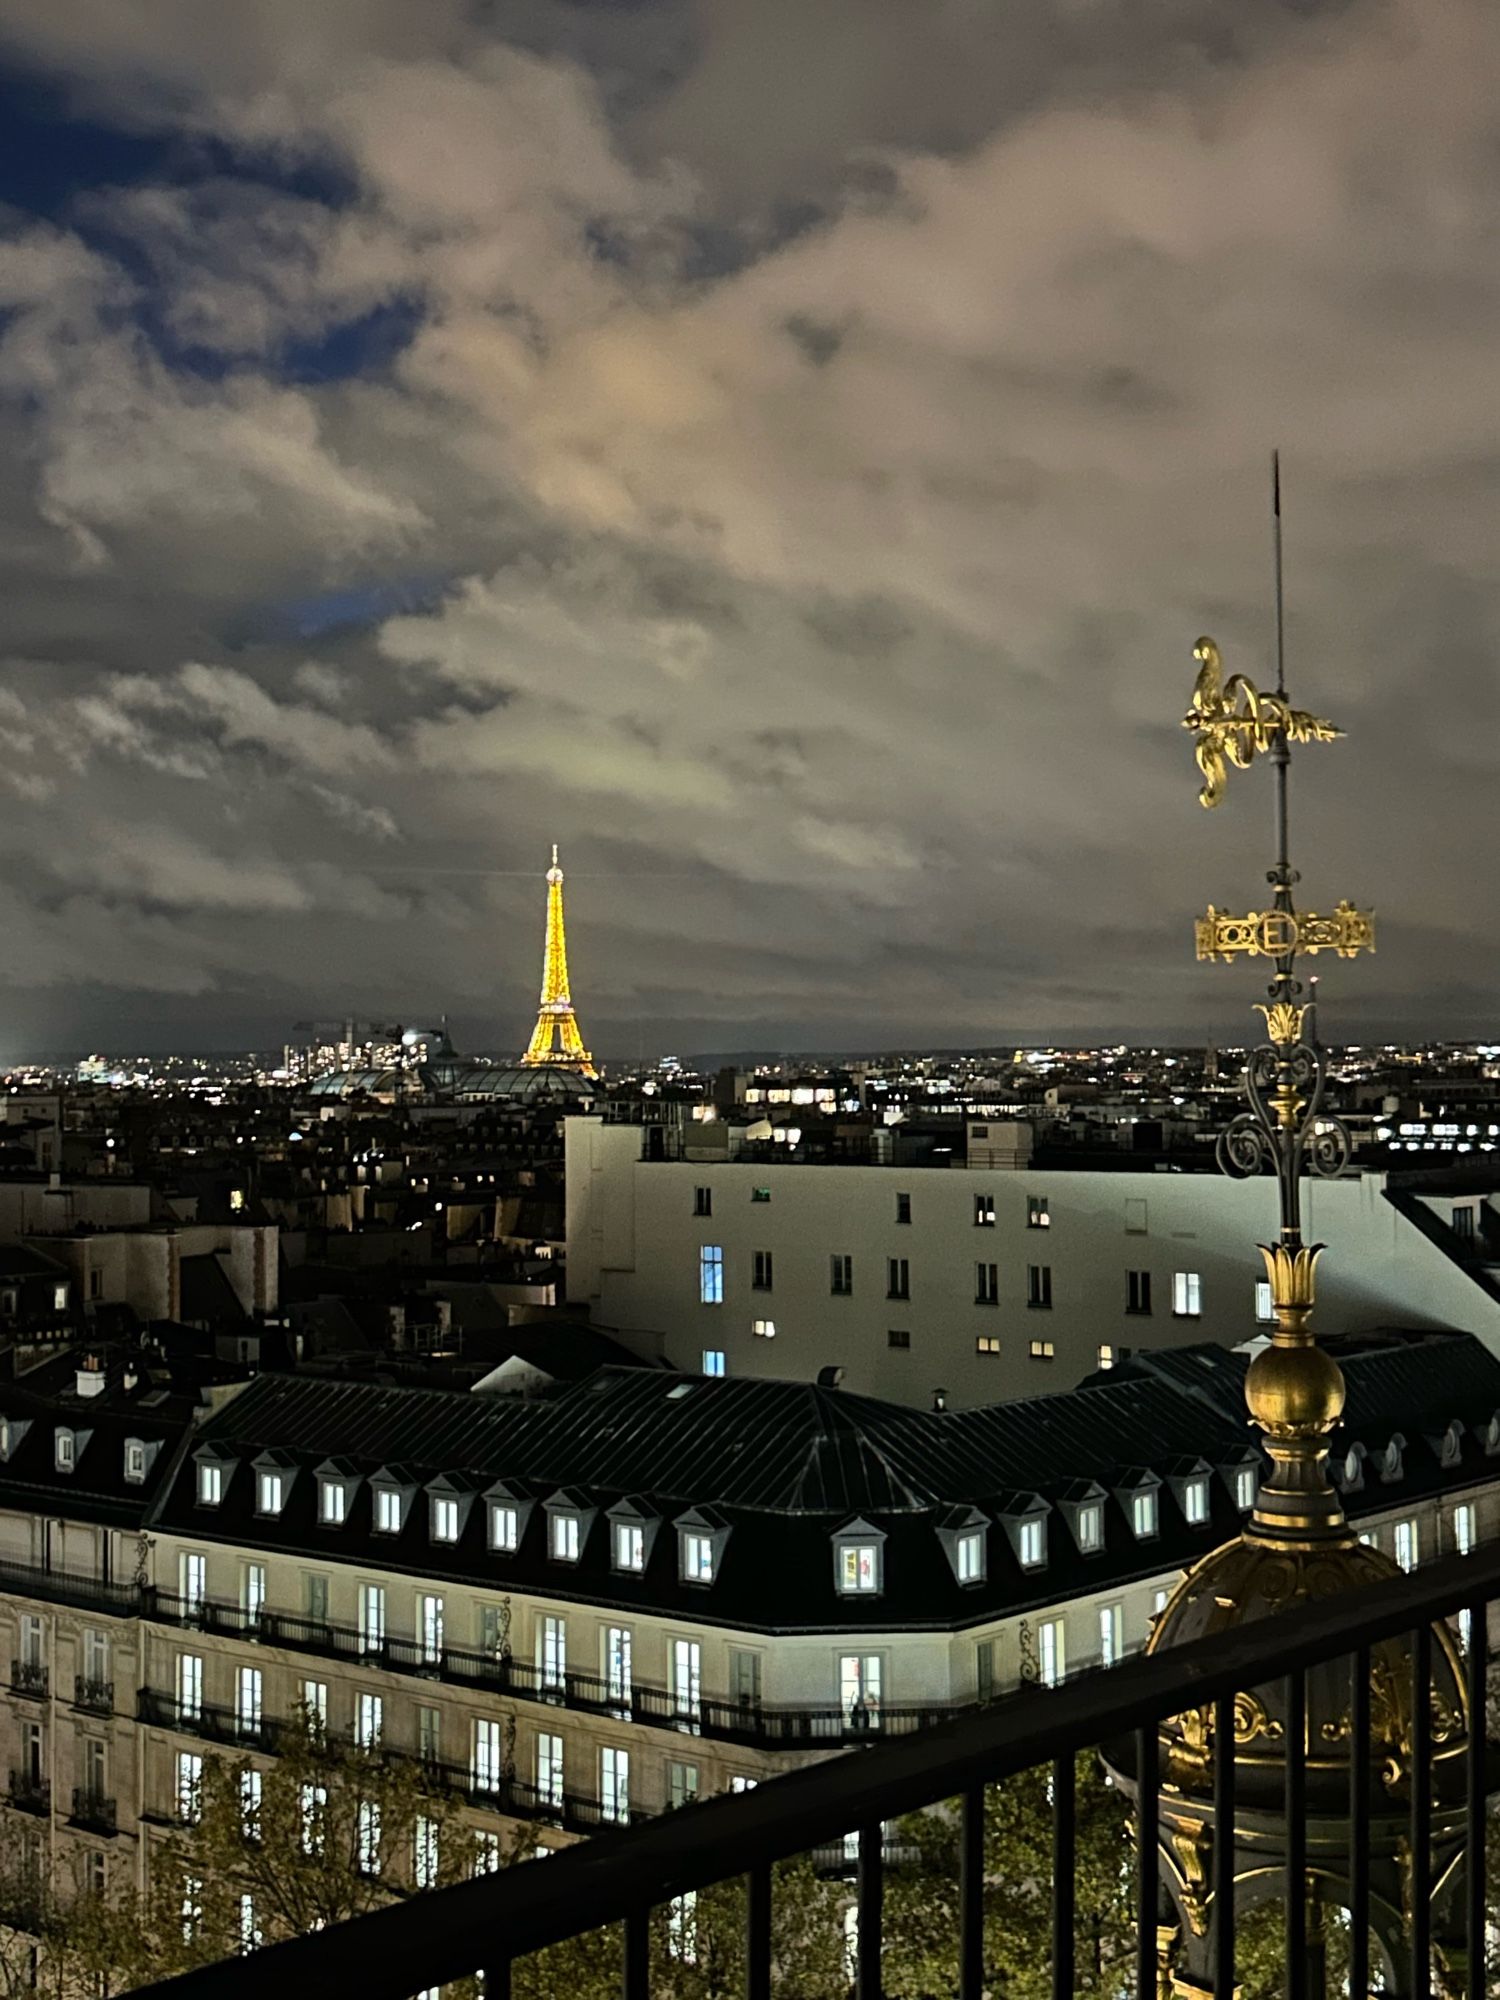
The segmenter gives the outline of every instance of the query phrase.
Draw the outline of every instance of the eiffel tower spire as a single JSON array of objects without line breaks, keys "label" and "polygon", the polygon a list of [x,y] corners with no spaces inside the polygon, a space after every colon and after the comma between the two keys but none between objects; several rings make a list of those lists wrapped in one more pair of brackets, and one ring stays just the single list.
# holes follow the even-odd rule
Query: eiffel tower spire
[{"label": "eiffel tower spire", "polygon": [[547,1066],[575,1071],[592,1078],[596,1072],[589,1052],[583,1044],[569,990],[562,888],[564,878],[554,843],[551,865],[547,872],[548,894],[544,965],[538,1018],[528,1047],[521,1060],[525,1066]]}]

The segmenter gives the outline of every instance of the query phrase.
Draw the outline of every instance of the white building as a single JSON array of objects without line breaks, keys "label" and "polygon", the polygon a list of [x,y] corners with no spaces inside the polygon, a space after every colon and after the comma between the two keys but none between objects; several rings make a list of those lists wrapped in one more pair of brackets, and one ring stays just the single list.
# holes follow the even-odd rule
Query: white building
[{"label": "white building", "polygon": [[[1067,1389],[1129,1352],[1213,1339],[1235,1345],[1271,1323],[1269,1292],[1253,1243],[1274,1240],[1277,1222],[1275,1182],[1192,1173],[762,1163],[719,1153],[698,1160],[650,1157],[652,1128],[582,1117],[567,1120],[567,1297],[638,1353],[706,1373],[810,1380],[836,1367],[846,1390],[926,1406],[940,1388],[954,1408]],[[1457,1328],[1480,1335],[1500,1354],[1500,1290],[1484,1257],[1486,1215],[1499,1224],[1494,1195],[1425,1196],[1390,1189],[1385,1173],[1352,1173],[1338,1180],[1304,1182],[1304,1233],[1329,1247],[1319,1270],[1318,1330],[1327,1336],[1388,1326]]]}]

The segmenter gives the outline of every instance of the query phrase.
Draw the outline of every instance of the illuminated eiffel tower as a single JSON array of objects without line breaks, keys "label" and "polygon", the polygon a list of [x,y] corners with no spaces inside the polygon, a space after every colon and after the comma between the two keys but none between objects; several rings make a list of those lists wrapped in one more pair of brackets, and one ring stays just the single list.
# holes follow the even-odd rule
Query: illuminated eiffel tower
[{"label": "illuminated eiffel tower", "polygon": [[564,877],[558,862],[557,845],[552,846],[552,863],[547,872],[548,894],[546,936],[542,985],[537,1022],[521,1064],[567,1069],[591,1078],[596,1075],[591,1056],[582,1041],[569,990],[562,888]]}]

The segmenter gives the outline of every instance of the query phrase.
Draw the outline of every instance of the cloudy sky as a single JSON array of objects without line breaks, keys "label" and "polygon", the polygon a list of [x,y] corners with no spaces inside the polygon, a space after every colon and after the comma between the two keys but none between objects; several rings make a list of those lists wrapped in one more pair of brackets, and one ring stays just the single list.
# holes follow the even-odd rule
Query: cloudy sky
[{"label": "cloudy sky", "polygon": [[1284,450],[1291,691],[1350,735],[1300,757],[1294,822],[1309,907],[1347,895],[1380,911],[1380,955],[1323,979],[1325,1033],[1498,1033],[1500,874],[1493,861],[1500,751],[1500,13],[1491,0],[923,0],[68,0],[0,0],[0,1058],[49,1048],[272,1045],[307,1016],[449,1014],[469,1046],[519,1046],[534,1008],[548,843],[567,865],[574,987],[585,1032],[603,1052],[990,1042],[1095,1032],[1235,1038],[1258,982],[1191,962],[1193,911],[1258,902],[1269,834],[1269,773],[1236,777],[1220,812],[1201,812],[1182,716],[1200,630],[1258,678],[1269,657],[1268,451]]}]

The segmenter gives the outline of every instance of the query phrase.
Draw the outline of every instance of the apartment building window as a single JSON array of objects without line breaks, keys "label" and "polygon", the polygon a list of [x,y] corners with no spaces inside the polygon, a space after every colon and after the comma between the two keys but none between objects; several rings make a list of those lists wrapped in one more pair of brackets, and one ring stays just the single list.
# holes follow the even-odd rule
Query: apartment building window
[{"label": "apartment building window", "polygon": [[641,1573],[644,1568],[644,1528],[638,1524],[616,1522],[613,1527],[613,1552],[615,1569],[624,1572]]},{"label": "apartment building window", "polygon": [[1100,1655],[1101,1666],[1110,1667],[1118,1663],[1122,1656],[1122,1609],[1119,1604],[1099,1607]]},{"label": "apartment building window", "polygon": [[976,1337],[975,1345],[977,1354],[984,1356],[998,1356],[1001,1351],[1001,1341],[998,1336],[988,1335],[981,1335]]},{"label": "apartment building window", "polygon": [[732,1698],[742,1708],[758,1707],[761,1699],[761,1654],[755,1651],[732,1648],[730,1655],[730,1690]]},{"label": "apartment building window", "polygon": [[701,1366],[700,1371],[704,1376],[712,1378],[723,1378],[726,1374],[726,1350],[704,1349],[701,1354]]},{"label": "apartment building window", "polygon": [[1183,1489],[1183,1508],[1186,1521],[1191,1525],[1202,1525],[1207,1522],[1209,1515],[1208,1487],[1206,1478],[1196,1477],[1185,1482]]},{"label": "apartment building window", "polygon": [[1274,1308],[1271,1285],[1268,1279],[1255,1280],[1255,1319],[1258,1324],[1274,1324],[1276,1315]]},{"label": "apartment building window", "polygon": [[200,1719],[202,1712],[203,1658],[197,1654],[182,1653],[177,1656],[175,1673],[176,1709],[178,1720],[188,1722]]},{"label": "apartment building window", "polygon": [[325,1847],[327,1824],[328,1788],[321,1784],[303,1784],[300,1789],[301,1848],[307,1856],[321,1856]]},{"label": "apartment building window", "polygon": [[378,1534],[395,1536],[401,1532],[403,1511],[402,1496],[399,1490],[392,1487],[381,1486],[374,1489],[374,1511],[373,1530]]},{"label": "apartment building window", "polygon": [[144,1442],[137,1439],[127,1439],[125,1447],[125,1462],[124,1471],[126,1482],[133,1484],[144,1483],[147,1467],[147,1456]]},{"label": "apartment building window", "polygon": [[580,1559],[580,1517],[575,1513],[553,1512],[550,1517],[550,1553],[554,1560],[575,1563]]},{"label": "apartment building window", "polygon": [[630,1629],[622,1626],[608,1626],[604,1635],[604,1661],[607,1695],[610,1702],[628,1706],[631,1699],[632,1679],[632,1635]]},{"label": "apartment building window", "polygon": [[547,1615],[541,1619],[538,1639],[540,1675],[543,1687],[550,1690],[561,1690],[566,1684],[566,1624],[562,1617]]},{"label": "apartment building window", "polygon": [[1028,1196],[1027,1226],[1034,1229],[1050,1227],[1050,1214],[1048,1197]]},{"label": "apartment building window", "polygon": [[909,1329],[888,1329],[888,1348],[902,1350],[909,1350],[911,1346],[911,1334]]},{"label": "apartment building window", "polygon": [[434,1766],[441,1763],[442,1719],[441,1710],[434,1706],[424,1704],[417,1707],[417,1743],[419,1760],[425,1765]]},{"label": "apartment building window", "polygon": [[383,1730],[383,1697],[378,1693],[360,1692],[356,1699],[354,1736],[357,1747],[372,1751],[380,1744]]},{"label": "apartment building window", "polygon": [[248,1562],[242,1566],[240,1584],[241,1609],[245,1628],[252,1631],[258,1627],[264,1611],[267,1594],[267,1571],[264,1563]]},{"label": "apartment building window", "polygon": [[975,1264],[975,1304],[995,1307],[999,1303],[998,1264],[991,1262],[980,1262]]},{"label": "apartment building window", "polygon": [[32,1614],[22,1614],[19,1623],[20,1664],[25,1668],[33,1670],[42,1670],[45,1664],[44,1627],[41,1617]]},{"label": "apartment building window", "polygon": [[679,1638],[672,1642],[671,1677],[674,1713],[679,1717],[697,1719],[701,1700],[701,1646],[699,1641]]},{"label": "apartment building window", "polygon": [[956,1539],[956,1566],[958,1579],[961,1584],[975,1583],[983,1580],[984,1570],[984,1538],[979,1530],[963,1532]]},{"label": "apartment building window", "polygon": [[841,1710],[855,1729],[878,1727],[883,1690],[882,1657],[878,1654],[842,1655],[839,1660],[839,1693]]},{"label": "apartment building window", "polygon": [[258,1917],[254,1896],[251,1892],[243,1891],[238,1896],[240,1950],[247,1954],[260,1948],[264,1940],[263,1930]]},{"label": "apartment building window", "polygon": [[1061,1683],[1066,1673],[1065,1629],[1063,1619],[1057,1618],[1041,1621],[1037,1629],[1039,1676],[1043,1686],[1053,1687]]},{"label": "apartment building window", "polygon": [[1152,1613],[1154,1617],[1158,1617],[1164,1611],[1169,1600],[1170,1592],[1165,1588],[1158,1588],[1153,1594]]},{"label": "apartment building window", "polygon": [[444,1648],[444,1601],[441,1595],[433,1593],[420,1593],[418,1599],[418,1623],[421,1661],[424,1665],[435,1666],[441,1662]]},{"label": "apartment building window", "polygon": [[910,1225],[912,1218],[912,1206],[910,1193],[896,1192],[895,1203],[896,1208],[895,1219],[896,1224],[902,1226]]},{"label": "apartment building window", "polygon": [[328,1717],[328,1684],[311,1678],[301,1681],[300,1704],[304,1712],[309,1733],[319,1739],[326,1733]]},{"label": "apartment building window", "polygon": [[1180,1317],[1197,1317],[1201,1315],[1201,1276],[1198,1272],[1179,1271],[1174,1273],[1173,1287],[1174,1297],[1173,1307],[1174,1315]]},{"label": "apartment building window", "polygon": [[1112,1343],[1102,1343],[1097,1347],[1096,1363],[1098,1370],[1107,1371],[1113,1369],[1117,1364],[1119,1356],[1118,1350]]},{"label": "apartment building window", "polygon": [[261,1833],[260,1815],[263,1791],[263,1776],[260,1770],[248,1765],[239,1774],[240,1823],[242,1836],[248,1841],[258,1841]]},{"label": "apartment building window", "polygon": [[86,1685],[90,1690],[101,1690],[109,1683],[110,1671],[109,1640],[107,1633],[94,1628],[86,1628],[83,1637],[83,1666]]},{"label": "apartment building window", "polygon": [[379,1652],[384,1647],[386,1632],[386,1593],[383,1586],[371,1584],[360,1584],[358,1591],[360,1650],[367,1654]]},{"label": "apartment building window", "polygon": [[830,1293],[835,1296],[847,1296],[853,1293],[853,1259],[851,1254],[835,1253],[830,1257]]},{"label": "apartment building window", "polygon": [[319,1480],[319,1519],[321,1524],[331,1526],[343,1525],[347,1517],[347,1489],[343,1480],[336,1478],[324,1478]]},{"label": "apartment building window", "polygon": [[196,1552],[182,1552],[179,1557],[179,1594],[184,1612],[190,1614],[200,1610],[206,1601],[206,1556]]},{"label": "apartment building window", "polygon": [[518,1545],[519,1527],[519,1513],[515,1505],[491,1500],[488,1511],[488,1546],[492,1552],[514,1553]]},{"label": "apartment building window", "polygon": [[910,1296],[909,1271],[909,1261],[904,1258],[893,1258],[888,1260],[888,1299],[907,1301]]},{"label": "apartment building window", "polygon": [[700,1247],[699,1264],[700,1304],[717,1306],[723,1303],[724,1255],[722,1245],[704,1245]]},{"label": "apartment building window", "polygon": [[754,1319],[751,1323],[752,1338],[774,1339],[776,1332],[776,1326],[774,1320],[764,1319]]},{"label": "apartment building window", "polygon": [[329,1580],[327,1576],[319,1573],[304,1573],[304,1592],[306,1616],[312,1624],[327,1625],[329,1617]]},{"label": "apartment building window", "polygon": [[751,1199],[753,1203],[769,1203],[773,1197],[770,1187],[758,1186],[751,1189]]},{"label": "apartment building window", "polygon": [[846,1542],[839,1545],[837,1574],[839,1591],[843,1594],[863,1594],[879,1592],[880,1586],[880,1547],[875,1542]]},{"label": "apartment building window", "polygon": [[[182,1879],[182,1897],[180,1907],[181,1932],[184,1942],[190,1942],[195,1938],[203,1918],[202,1898],[204,1887],[204,1879],[188,1872]],[[97,1278],[98,1273],[90,1273],[91,1279]]]},{"label": "apartment building window", "polygon": [[216,1508],[221,1502],[223,1490],[223,1468],[218,1462],[200,1462],[197,1467],[197,1504]]},{"label": "apartment building window", "polygon": [[187,1825],[196,1824],[201,1816],[203,1763],[201,1754],[188,1751],[179,1751],[176,1756],[175,1804],[177,1819]]},{"label": "apartment building window", "polygon": [[76,1461],[76,1440],[72,1430],[59,1428],[55,1434],[55,1449],[54,1456],[55,1468],[60,1471],[71,1472],[74,1468]]},{"label": "apartment building window", "polygon": [[360,1873],[367,1876],[378,1876],[380,1868],[380,1843],[381,1821],[379,1804],[373,1801],[363,1800],[358,1804],[357,1823],[357,1866]]},{"label": "apartment building window", "polygon": [[1149,1538],[1157,1534],[1158,1522],[1157,1494],[1154,1488],[1133,1493],[1131,1506],[1132,1526],[1137,1538]]},{"label": "apartment building window", "polygon": [[630,1810],[630,1760],[628,1750],[605,1744],[600,1751],[600,1802],[603,1819],[615,1823],[628,1822]]},{"label": "apartment building window", "polygon": [[540,1803],[554,1810],[562,1808],[564,1797],[564,1762],[563,1739],[558,1733],[539,1732],[536,1739],[536,1787]]},{"label": "apartment building window", "polygon": [[255,1738],[259,1734],[262,1718],[263,1681],[261,1669],[252,1667],[241,1667],[237,1670],[236,1683],[235,1716],[237,1731],[243,1737]]},{"label": "apartment building window", "polygon": [[976,1193],[973,1198],[974,1206],[974,1226],[979,1227],[994,1227],[996,1222],[996,1208],[993,1193]]},{"label": "apartment building window", "polygon": [[699,1796],[700,1786],[699,1768],[696,1764],[675,1760],[668,1760],[668,1804],[674,1810],[696,1801]]},{"label": "apartment building window", "polygon": [[438,1880],[440,1860],[438,1821],[419,1813],[415,1820],[413,1838],[413,1879],[415,1888],[419,1891],[435,1887]]},{"label": "apartment building window", "polygon": [[1127,1272],[1127,1313],[1137,1315],[1149,1315],[1152,1310],[1151,1285],[1151,1272],[1147,1270],[1132,1270]]},{"label": "apartment building window", "polygon": [[697,1186],[694,1192],[694,1216],[707,1217],[712,1215],[712,1189],[707,1186]]},{"label": "apartment building window", "polygon": [[1041,1518],[1034,1517],[1021,1520],[1017,1543],[1019,1560],[1023,1568],[1037,1568],[1042,1566],[1046,1560],[1045,1525]]},{"label": "apartment building window", "polygon": [[976,1642],[976,1698],[982,1704],[994,1699],[995,1687],[994,1642],[990,1638]]},{"label": "apartment building window", "polygon": [[1028,1269],[1028,1307],[1035,1309],[1050,1309],[1052,1302],[1052,1275],[1050,1267],[1030,1265]]},{"label": "apartment building window", "polygon": [[258,1473],[257,1486],[257,1510],[261,1515],[274,1517],[280,1514],[284,1505],[285,1487],[283,1476],[279,1471],[263,1470]]},{"label": "apartment building window", "polygon": [[752,1290],[769,1291],[773,1289],[774,1277],[774,1254],[768,1250],[753,1251],[752,1266]]},{"label": "apartment building window", "polygon": [[1456,1551],[1464,1556],[1473,1552],[1476,1539],[1476,1512],[1472,1503],[1461,1503],[1455,1507],[1453,1516],[1454,1544]]},{"label": "apartment building window", "polygon": [[500,1659],[509,1653],[510,1610],[508,1604],[504,1607],[485,1603],[478,1608],[479,1649],[488,1659]]},{"label": "apartment building window", "polygon": [[1453,1207],[1451,1214],[1451,1226],[1455,1236],[1471,1241],[1476,1235],[1476,1211],[1472,1203]]},{"label": "apartment building window", "polygon": [[492,1795],[499,1789],[502,1775],[502,1754],[501,1725],[498,1719],[482,1718],[474,1719],[471,1758],[471,1778],[474,1791]]},{"label": "apartment building window", "polygon": [[107,1748],[103,1740],[91,1737],[84,1740],[84,1795],[91,1801],[101,1801],[107,1796]]},{"label": "apartment building window", "polygon": [[1029,1341],[1029,1350],[1030,1358],[1050,1362],[1055,1358],[1055,1345],[1052,1340],[1034,1338]]},{"label": "apartment building window", "polygon": [[705,1584],[711,1583],[714,1578],[714,1547],[712,1535],[683,1530],[680,1544],[682,1577],[684,1581]]},{"label": "apartment building window", "polygon": [[1237,1507],[1242,1512],[1249,1512],[1253,1507],[1257,1496],[1258,1478],[1255,1466],[1246,1465],[1237,1469],[1235,1475],[1235,1494]]},{"label": "apartment building window", "polygon": [[[501,1853],[500,1836],[495,1832],[484,1830],[472,1834],[472,1859],[470,1872],[472,1877],[498,1872],[501,1865]],[[540,1846],[535,1852],[533,1858],[545,1858],[552,1850]]]},{"label": "apartment building window", "polygon": [[1394,1528],[1394,1554],[1396,1562],[1405,1572],[1414,1569],[1418,1560],[1418,1546],[1417,1523],[1411,1519],[1396,1521]]}]

